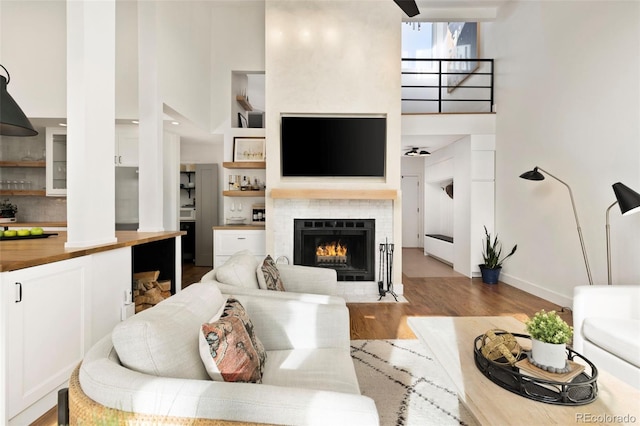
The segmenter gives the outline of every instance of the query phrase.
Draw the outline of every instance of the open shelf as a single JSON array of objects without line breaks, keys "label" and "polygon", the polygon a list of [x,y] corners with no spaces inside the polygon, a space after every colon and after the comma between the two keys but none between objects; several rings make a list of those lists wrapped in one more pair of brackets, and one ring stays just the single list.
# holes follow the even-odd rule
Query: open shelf
[{"label": "open shelf", "polygon": [[266,169],[266,162],[262,161],[263,162],[223,162],[223,167],[229,169]]},{"label": "open shelf", "polygon": [[46,195],[46,191],[44,190],[0,190],[0,195],[15,196],[44,196]]},{"label": "open shelf", "polygon": [[253,107],[252,106],[247,100],[244,96],[238,95],[236,97],[237,102],[247,111],[253,111]]},{"label": "open shelf", "polygon": [[0,161],[0,167],[19,167],[42,168],[46,168],[46,161]]},{"label": "open shelf", "polygon": [[226,190],[228,191],[223,191],[223,196],[234,197],[264,197],[265,195],[265,191],[263,190],[254,191],[254,190],[243,191],[239,190],[230,191]]}]

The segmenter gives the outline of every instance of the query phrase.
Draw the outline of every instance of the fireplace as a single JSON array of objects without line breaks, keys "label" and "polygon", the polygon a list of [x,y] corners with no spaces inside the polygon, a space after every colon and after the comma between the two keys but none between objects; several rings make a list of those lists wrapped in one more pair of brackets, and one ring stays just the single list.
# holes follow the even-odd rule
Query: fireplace
[{"label": "fireplace", "polygon": [[374,281],[375,255],[374,251],[375,219],[294,219],[294,264],[336,269],[338,281]]}]

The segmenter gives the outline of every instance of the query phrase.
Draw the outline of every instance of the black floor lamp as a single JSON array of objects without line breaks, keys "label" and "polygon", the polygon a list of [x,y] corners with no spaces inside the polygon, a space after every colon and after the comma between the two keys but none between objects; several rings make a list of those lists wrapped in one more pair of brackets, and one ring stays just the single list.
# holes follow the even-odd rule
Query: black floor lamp
[{"label": "black floor lamp", "polygon": [[568,184],[558,178],[550,173],[536,166],[533,170],[521,174],[520,177],[527,180],[537,181],[544,180],[545,178],[541,171],[560,182],[567,187],[570,197],[572,205],[578,233],[580,241],[585,264],[590,285],[593,285],[593,282],[588,260],[584,242],[582,233],[571,189]]},{"label": "black floor lamp", "polygon": [[618,204],[620,208],[622,215],[626,216],[631,214],[640,212],[640,194],[621,183],[619,182],[612,185],[613,190],[617,200],[606,209],[606,237],[607,259],[608,285],[612,285],[611,262],[610,233],[610,228],[609,213],[612,207]]}]

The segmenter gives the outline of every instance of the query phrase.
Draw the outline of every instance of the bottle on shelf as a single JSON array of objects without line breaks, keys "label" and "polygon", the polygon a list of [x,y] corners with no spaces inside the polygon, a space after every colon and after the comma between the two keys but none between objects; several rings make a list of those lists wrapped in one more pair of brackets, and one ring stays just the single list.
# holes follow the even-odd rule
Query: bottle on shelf
[{"label": "bottle on shelf", "polygon": [[235,179],[234,175],[231,175],[230,173],[229,177],[228,188],[231,192],[232,191],[236,189],[235,184]]},{"label": "bottle on shelf", "polygon": [[251,186],[251,190],[256,191],[260,190],[259,189],[259,183],[257,177],[254,176],[253,183]]},{"label": "bottle on shelf", "polygon": [[243,191],[249,190],[250,189],[249,185],[249,181],[248,181],[246,176],[243,176],[240,189]]}]

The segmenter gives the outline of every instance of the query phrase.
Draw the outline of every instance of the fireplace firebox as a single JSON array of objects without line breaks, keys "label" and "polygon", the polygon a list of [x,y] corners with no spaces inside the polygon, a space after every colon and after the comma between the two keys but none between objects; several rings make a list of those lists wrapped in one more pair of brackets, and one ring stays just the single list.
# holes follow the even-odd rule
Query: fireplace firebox
[{"label": "fireplace firebox", "polygon": [[294,219],[294,264],[336,269],[338,281],[374,281],[375,265],[374,243],[375,235],[375,219]]}]

